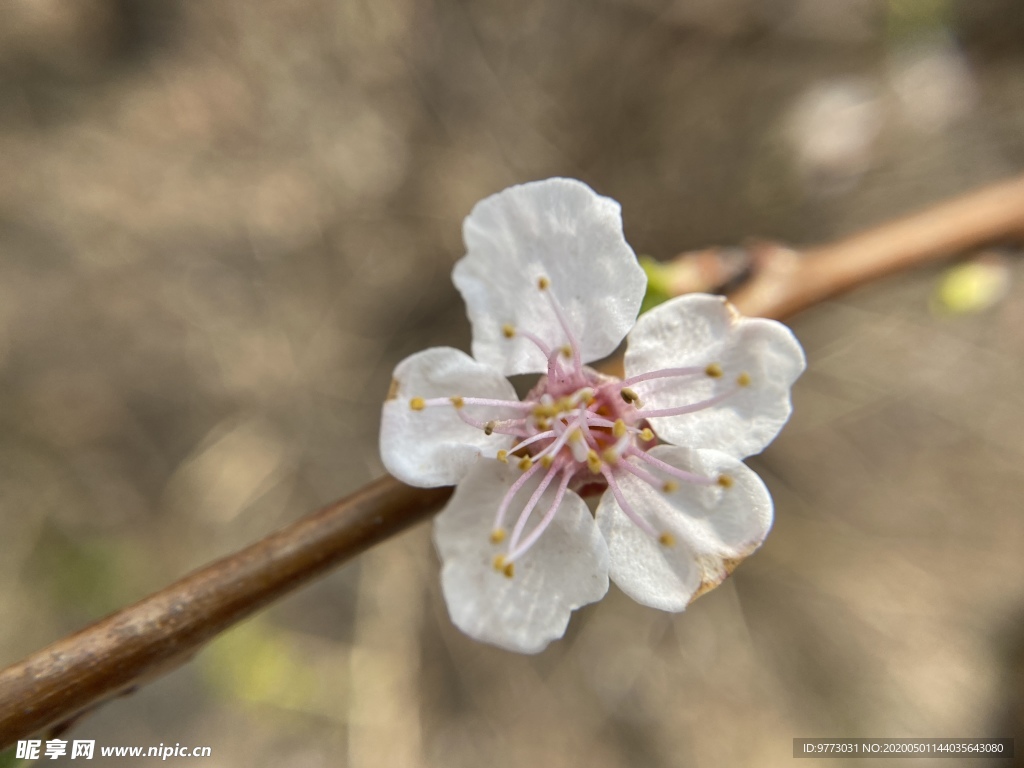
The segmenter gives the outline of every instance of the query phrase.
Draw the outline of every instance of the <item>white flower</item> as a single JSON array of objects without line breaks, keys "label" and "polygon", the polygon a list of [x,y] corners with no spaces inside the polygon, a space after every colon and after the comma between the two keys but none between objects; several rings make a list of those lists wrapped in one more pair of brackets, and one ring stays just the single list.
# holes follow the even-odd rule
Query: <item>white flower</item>
[{"label": "white flower", "polygon": [[[572,610],[603,597],[610,579],[637,601],[663,610],[680,611],[699,594],[717,585],[765,539],[772,522],[772,501],[763,483],[740,459],[764,450],[791,414],[789,390],[806,365],[801,347],[787,327],[770,320],[741,318],[722,297],[694,294],[670,300],[636,320],[647,281],[623,235],[619,205],[575,180],[552,179],[509,188],[477,204],[463,226],[468,254],[456,264],[452,279],[466,301],[473,332],[473,357],[452,348],[432,348],[406,358],[395,369],[393,391],[382,412],[381,455],[388,470],[403,482],[422,487],[457,484],[453,497],[435,523],[435,543],[443,561],[442,586],[453,622],[469,635],[514,651],[537,652],[564,633]],[[586,364],[610,354],[626,336],[625,380],[600,374]],[[506,375],[543,374],[525,399],[519,402]],[[582,497],[602,493],[593,516]]]}]

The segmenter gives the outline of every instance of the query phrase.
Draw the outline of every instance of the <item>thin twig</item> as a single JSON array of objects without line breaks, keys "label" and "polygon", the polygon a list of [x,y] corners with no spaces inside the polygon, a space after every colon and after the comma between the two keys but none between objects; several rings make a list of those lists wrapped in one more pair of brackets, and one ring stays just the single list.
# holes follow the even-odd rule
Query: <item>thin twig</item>
[{"label": "thin twig", "polygon": [[139,602],[45,648],[0,673],[0,749],[43,728],[67,722],[104,701],[131,690],[187,662],[210,639],[255,611],[340,563],[435,513],[451,495],[451,488],[413,489],[385,476],[356,493],[298,521],[239,552],[212,563]]},{"label": "thin twig", "polygon": [[920,264],[992,243],[1024,237],[1024,176],[992,185],[834,243],[797,252],[778,246],[767,246],[755,252],[754,270],[751,278],[729,297],[743,314],[781,319],[788,317],[821,301],[871,281]]},{"label": "thin twig", "polygon": [[[209,640],[262,607],[375,544],[434,514],[450,496],[451,489],[413,489],[385,476],[348,497],[298,521],[243,550],[215,562],[135,604],[53,644],[0,672],[0,749],[38,731],[63,727],[85,712],[162,675],[190,659]],[[837,243],[799,253],[774,245],[755,250],[750,279],[731,297],[744,314],[783,318],[857,285],[927,261],[986,244],[1024,236],[1024,177],[986,188]]]}]

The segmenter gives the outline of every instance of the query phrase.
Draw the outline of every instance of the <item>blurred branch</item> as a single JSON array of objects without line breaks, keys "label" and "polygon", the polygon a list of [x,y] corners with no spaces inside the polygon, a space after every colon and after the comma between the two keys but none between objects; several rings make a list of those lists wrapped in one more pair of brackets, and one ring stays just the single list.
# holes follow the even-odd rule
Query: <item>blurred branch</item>
[{"label": "blurred branch", "polygon": [[753,245],[750,278],[729,296],[743,314],[781,319],[790,316],[821,301],[874,280],[914,266],[993,243],[1024,238],[1024,176],[992,185],[834,243],[797,251],[773,244]]},{"label": "blurred branch", "polygon": [[[0,749],[36,731],[60,732],[86,711],[162,675],[190,659],[209,640],[252,613],[324,572],[435,513],[449,497],[452,489],[412,489],[386,477],[244,549],[203,568],[160,591],[32,655],[0,673]],[[801,252],[768,243],[749,248],[749,278],[730,296],[744,314],[783,318],[853,287],[912,266],[983,245],[1024,236],[1024,177],[977,191],[847,239]],[[724,278],[735,274],[735,251],[728,251],[729,264],[720,269],[703,267],[700,273]]]},{"label": "blurred branch", "polygon": [[37,731],[57,724],[58,732],[84,712],[109,699],[130,691],[188,661],[208,640],[279,597],[295,589],[334,566],[435,513],[451,495],[451,488],[413,489],[385,476],[354,494],[300,520],[241,551],[213,563],[133,605],[59,641],[0,672],[0,749]]}]

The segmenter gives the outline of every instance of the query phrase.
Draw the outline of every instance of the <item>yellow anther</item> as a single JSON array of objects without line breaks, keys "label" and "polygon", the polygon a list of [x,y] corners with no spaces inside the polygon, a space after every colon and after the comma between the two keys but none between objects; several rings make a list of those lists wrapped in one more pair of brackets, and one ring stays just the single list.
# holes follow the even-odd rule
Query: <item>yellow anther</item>
[{"label": "yellow anther", "polygon": [[675,481],[668,480],[664,483],[662,487],[663,492],[668,493],[672,493],[678,490],[679,486]]},{"label": "yellow anther", "polygon": [[721,366],[717,363],[712,363],[707,366],[705,370],[705,374],[712,378],[719,378],[723,376],[724,372]]},{"label": "yellow anther", "polygon": [[595,450],[592,449],[588,451],[586,462],[591,472],[595,474],[599,474],[601,470],[601,464],[599,456]]},{"label": "yellow anther", "polygon": [[653,431],[649,428],[645,427],[640,433],[640,439],[645,442],[650,442],[654,440],[654,435]]},{"label": "yellow anther", "polygon": [[457,409],[461,409],[464,405],[464,399],[460,396],[454,396],[450,398],[450,400],[453,406]]},{"label": "yellow anther", "polygon": [[734,481],[732,477],[728,475],[723,474],[718,476],[717,480],[717,484],[723,488],[727,489],[732,487],[734,485]]},{"label": "yellow anther", "polygon": [[541,458],[540,462],[544,468],[550,468],[554,462],[554,458],[549,453]]},{"label": "yellow anther", "polygon": [[551,423],[549,419],[545,418],[541,418],[536,421],[536,425],[540,430],[545,431],[549,430],[551,427]]},{"label": "yellow anther", "polygon": [[495,427],[495,422],[491,421],[485,424],[483,430],[485,434],[489,436],[493,434]]},{"label": "yellow anther", "polygon": [[592,390],[584,390],[582,397],[582,402],[587,405],[592,404],[596,400],[596,396]]},{"label": "yellow anther", "polygon": [[501,528],[497,528],[492,531],[489,538],[491,543],[496,545],[501,543],[506,537],[506,533],[505,529]]},{"label": "yellow anther", "polygon": [[510,339],[516,335],[516,331],[515,327],[511,324],[504,324],[502,327],[502,332],[505,338]]},{"label": "yellow anther", "polygon": [[510,579],[513,578],[515,571],[514,567],[514,563],[510,562],[503,567],[502,571],[506,577]]},{"label": "yellow anther", "polygon": [[503,449],[498,451],[497,450],[496,459],[503,463],[508,463],[508,451]]},{"label": "yellow anther", "polygon": [[527,456],[522,457],[518,463],[518,468],[524,471],[529,470],[533,465],[532,457]]},{"label": "yellow anther", "polygon": [[675,546],[675,537],[671,533],[665,532],[659,536],[659,543],[666,547],[670,547],[670,548]]},{"label": "yellow anther", "polygon": [[632,388],[624,387],[619,391],[622,398],[626,403],[633,404],[637,407],[643,406],[638,395]]},{"label": "yellow anther", "polygon": [[499,554],[495,555],[492,561],[493,566],[496,571],[502,572],[507,564],[505,554]]},{"label": "yellow anther", "polygon": [[617,463],[620,457],[614,447],[609,447],[604,450],[601,455],[605,462],[609,464],[613,464]]},{"label": "yellow anther", "polygon": [[748,387],[751,383],[751,378],[749,374],[744,372],[737,377],[736,382],[740,387]]},{"label": "yellow anther", "polygon": [[567,345],[561,348],[562,356],[568,359],[572,357],[572,348]]},{"label": "yellow anther", "polygon": [[623,437],[627,433],[628,429],[625,423],[622,419],[617,419],[614,424],[612,430],[614,437],[619,438]]},{"label": "yellow anther", "polygon": [[578,442],[582,440],[583,436],[582,431],[578,428],[574,428],[570,433],[567,439],[568,442]]},{"label": "yellow anther", "polygon": [[419,411],[423,410],[426,406],[425,400],[421,397],[412,397],[409,402],[410,408],[415,411]]},{"label": "yellow anther", "polygon": [[546,290],[550,285],[550,280],[546,276],[542,276],[538,278],[537,285],[540,290]]}]

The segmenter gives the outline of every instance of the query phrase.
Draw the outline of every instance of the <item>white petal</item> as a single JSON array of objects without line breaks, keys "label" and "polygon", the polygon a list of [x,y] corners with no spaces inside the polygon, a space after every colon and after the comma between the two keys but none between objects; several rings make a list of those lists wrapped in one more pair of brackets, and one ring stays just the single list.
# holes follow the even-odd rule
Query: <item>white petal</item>
[{"label": "white petal", "polygon": [[612,353],[635,321],[646,287],[646,277],[623,234],[620,205],[576,180],[556,178],[511,187],[478,203],[464,222],[463,234],[468,254],[455,265],[452,279],[465,300],[473,332],[473,356],[508,375],[546,371],[546,360],[534,344],[521,336],[506,338],[502,332],[505,324],[536,334],[551,348],[568,342],[544,292],[538,289],[538,278],[550,279],[549,292],[559,304],[580,344],[584,363]]},{"label": "white petal", "polygon": [[[739,563],[761,545],[771,526],[773,508],[770,495],[758,476],[737,459],[718,451],[693,450],[665,445],[652,449],[651,455],[673,466],[708,477],[729,476],[733,484],[728,489],[718,485],[698,485],[678,480],[678,490],[667,493],[625,471],[615,473],[627,503],[658,532],[670,533],[676,541],[669,547],[652,538],[629,520],[609,491],[603,495],[597,511],[597,522],[609,547],[611,580],[637,602],[667,611],[681,611],[697,596],[719,584]],[[661,478],[672,479],[636,458],[630,460]]]},{"label": "white petal", "polygon": [[[493,557],[505,550],[489,541],[497,509],[508,488],[521,473],[507,464],[481,458],[458,486],[451,501],[435,521],[434,540],[443,562],[442,586],[452,621],[469,636],[516,652],[536,653],[564,634],[572,610],[600,599],[608,589],[608,556],[606,546],[583,500],[571,490],[565,494],[555,519],[531,549],[515,562],[515,577],[509,578],[493,568]],[[539,482],[540,472],[517,495],[509,510],[513,522]],[[546,490],[527,527],[528,532],[553,501],[555,482]]]},{"label": "white petal", "polygon": [[[388,471],[402,482],[421,487],[454,485],[463,477],[478,455],[495,456],[498,450],[510,448],[514,440],[512,436],[495,433],[489,436],[461,419],[453,406],[428,407],[415,412],[410,406],[410,399],[459,396],[488,398],[519,402],[514,389],[507,379],[495,370],[479,363],[463,352],[450,348],[430,348],[406,358],[395,369],[391,395],[383,407],[380,442],[381,458]],[[514,418],[523,412],[510,408],[467,405],[463,409],[466,414],[482,421]]]},{"label": "white petal", "polygon": [[[773,320],[742,317],[721,297],[693,293],[670,300],[640,317],[630,335],[624,363],[627,377],[667,368],[696,366],[702,368],[716,362],[725,373],[718,379],[702,375],[654,379],[635,385],[646,410],[669,408],[702,401],[731,389],[736,393],[712,407],[684,415],[650,418],[651,426],[663,440],[680,445],[720,450],[741,458],[760,452],[773,440],[791,415],[790,389],[807,364],[801,347],[789,328]],[[738,387],[736,382],[742,372],[750,377],[750,386]]]}]

